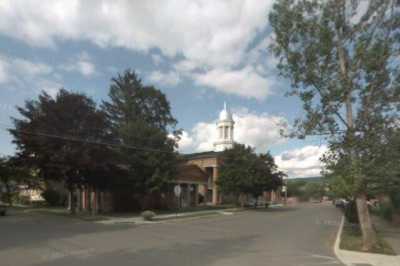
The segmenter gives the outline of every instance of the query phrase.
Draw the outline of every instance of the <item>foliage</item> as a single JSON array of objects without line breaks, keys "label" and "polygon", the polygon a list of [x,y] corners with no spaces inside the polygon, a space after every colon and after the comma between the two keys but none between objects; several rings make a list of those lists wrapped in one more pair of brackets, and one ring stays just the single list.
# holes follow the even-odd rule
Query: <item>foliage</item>
[{"label": "foliage", "polygon": [[394,208],[398,210],[400,210],[400,193],[397,192],[399,191],[395,191],[390,194],[390,198]]},{"label": "foliage", "polygon": [[[174,150],[177,144],[176,139],[179,138],[179,131],[174,130],[177,122],[171,113],[170,105],[164,94],[159,90],[151,86],[144,86],[134,71],[127,70],[123,74],[112,79],[109,92],[109,100],[103,102],[102,108],[106,114],[113,140],[122,145],[113,149],[120,163],[127,167],[127,172],[116,179],[117,185],[126,187],[137,193],[149,193],[163,189],[166,185],[175,175],[177,160],[177,155]],[[172,130],[174,138],[169,137]]]},{"label": "foliage", "polygon": [[148,221],[152,221],[155,216],[156,216],[155,212],[148,210],[144,211],[141,213],[141,217],[142,216],[144,220]]},{"label": "foliage", "polygon": [[288,197],[296,197],[300,200],[303,201],[311,199],[309,198],[320,199],[328,193],[324,190],[326,189],[326,185],[324,181],[322,180],[301,180],[303,179],[291,180],[289,178],[288,183]]},{"label": "foliage", "polygon": [[14,200],[18,196],[19,190],[19,185],[24,183],[25,184],[29,183],[33,177],[30,171],[26,168],[21,166],[20,162],[14,157],[0,157],[0,188],[3,187],[2,191],[0,191],[1,195],[1,200],[6,202],[11,206]]},{"label": "foliage", "polygon": [[65,201],[65,197],[59,192],[56,190],[49,188],[44,191],[43,191],[41,195],[50,206],[61,206],[63,205]]},{"label": "foliage", "polygon": [[303,200],[305,197],[305,187],[307,183],[305,180],[293,180],[289,179],[287,183],[287,191],[288,197],[297,197],[301,200]]},{"label": "foliage", "polygon": [[393,215],[394,209],[393,211],[393,206],[388,204],[382,204],[380,207],[380,212],[383,218],[389,221],[390,221],[393,219]]},{"label": "foliage", "polygon": [[357,214],[357,209],[355,201],[350,201],[345,205],[344,210],[344,214],[348,222],[354,224],[359,224],[358,213]]},{"label": "foliage", "polygon": [[308,199],[312,198],[315,199],[322,199],[322,198],[325,194],[325,184],[321,182],[310,182],[306,184],[305,189],[305,194]]},{"label": "foliage", "polygon": [[111,155],[108,146],[104,144],[109,141],[109,134],[106,128],[106,118],[104,113],[96,108],[95,102],[83,94],[71,92],[62,89],[53,98],[45,92],[40,93],[38,99],[26,101],[24,107],[17,107],[21,118],[13,118],[15,128],[10,130],[17,148],[17,154],[18,160],[27,167],[36,168],[38,177],[45,181],[52,180],[63,181],[71,191],[78,184],[88,184],[100,187],[106,187],[114,173],[112,165]]},{"label": "foliage", "polygon": [[265,191],[269,191],[278,188],[282,183],[283,172],[277,172],[277,167],[270,153],[257,155],[252,148],[241,144],[235,144],[233,148],[224,151],[221,157],[221,163],[219,177],[217,183],[221,190],[226,193],[232,193],[238,195],[242,193],[252,195],[256,198],[261,195]]},{"label": "foliage", "polygon": [[[400,63],[398,59],[400,34],[398,30],[400,23],[399,9],[395,0],[375,1],[311,1],[282,0],[275,3],[269,19],[275,35],[270,48],[279,60],[278,68],[281,74],[291,80],[292,88],[289,94],[298,96],[302,100],[305,117],[297,119],[295,123],[296,132],[291,135],[300,137],[325,134],[330,136],[330,155],[324,159],[329,165],[333,177],[340,180],[334,184],[336,191],[343,190],[343,194],[356,198],[362,226],[365,249],[371,248],[376,240],[366,206],[366,194],[372,189],[386,186],[387,179],[378,178],[377,173],[388,169],[378,168],[374,165],[381,155],[381,143],[385,141],[385,133],[397,127],[398,112],[400,108]],[[386,175],[392,184],[394,175]],[[336,162],[345,168],[335,166]]]}]

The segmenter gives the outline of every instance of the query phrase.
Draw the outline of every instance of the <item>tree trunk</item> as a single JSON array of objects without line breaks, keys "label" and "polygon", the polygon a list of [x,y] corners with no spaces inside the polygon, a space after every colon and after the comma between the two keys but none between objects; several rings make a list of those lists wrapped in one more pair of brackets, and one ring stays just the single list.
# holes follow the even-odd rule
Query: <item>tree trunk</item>
[{"label": "tree trunk", "polygon": [[244,194],[242,193],[241,193],[239,195],[239,200],[241,208],[244,208],[244,204],[245,202],[244,198]]},{"label": "tree trunk", "polygon": [[10,186],[11,185],[7,182],[9,181],[5,182],[6,191],[7,199],[9,206],[12,207],[13,205],[12,198],[12,194]]},{"label": "tree trunk", "polygon": [[372,225],[372,223],[367,203],[366,193],[361,193],[361,194],[357,196],[356,201],[357,210],[358,214],[359,222],[361,228],[363,241],[363,251],[367,251],[371,250],[373,246],[377,243],[377,236],[375,231]]},{"label": "tree trunk", "polygon": [[[343,81],[344,86],[348,91],[346,95],[345,101],[346,115],[347,131],[350,132],[349,139],[351,161],[350,164],[353,164],[356,159],[355,152],[353,147],[354,127],[352,104],[352,86],[349,82],[348,77],[348,71],[346,67],[346,58],[343,47],[340,45],[338,45],[338,53]],[[365,188],[362,188],[362,190],[356,198],[356,202],[358,215],[362,234],[363,242],[363,250],[370,250],[372,246],[377,245],[377,240],[376,233],[373,228],[368,208],[366,201],[366,195]],[[357,176],[358,179],[363,177]]]},{"label": "tree trunk", "polygon": [[75,215],[76,213],[76,199],[75,195],[74,191],[75,192],[74,188],[70,188],[69,190],[70,196],[70,213],[71,215]]}]

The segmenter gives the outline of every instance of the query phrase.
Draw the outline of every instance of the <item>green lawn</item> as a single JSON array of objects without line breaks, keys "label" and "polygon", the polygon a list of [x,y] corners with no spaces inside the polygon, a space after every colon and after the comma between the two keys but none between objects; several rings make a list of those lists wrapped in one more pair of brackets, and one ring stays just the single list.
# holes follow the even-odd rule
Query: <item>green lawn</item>
[{"label": "green lawn", "polygon": [[[348,224],[350,223],[345,222],[342,233],[341,237],[340,248],[342,249],[362,252],[362,237],[360,229],[358,225]],[[376,253],[390,255],[396,255],[396,254],[390,245],[380,236],[379,232],[377,232],[378,239],[378,243],[374,248],[368,252],[372,253]]]}]

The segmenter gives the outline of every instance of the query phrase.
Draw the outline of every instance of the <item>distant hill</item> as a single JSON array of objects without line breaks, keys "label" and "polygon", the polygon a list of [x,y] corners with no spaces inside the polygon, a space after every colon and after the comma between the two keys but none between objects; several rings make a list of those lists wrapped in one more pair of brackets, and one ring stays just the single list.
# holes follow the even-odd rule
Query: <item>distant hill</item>
[{"label": "distant hill", "polygon": [[324,178],[322,176],[319,176],[315,177],[310,177],[294,178],[289,178],[290,181],[297,181],[314,182],[321,182]]}]

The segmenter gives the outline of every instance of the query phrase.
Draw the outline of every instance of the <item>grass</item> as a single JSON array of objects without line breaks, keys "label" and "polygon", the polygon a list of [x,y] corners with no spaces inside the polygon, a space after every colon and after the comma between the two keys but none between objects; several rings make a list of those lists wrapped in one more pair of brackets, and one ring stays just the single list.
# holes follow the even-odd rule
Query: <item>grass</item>
[{"label": "grass", "polygon": [[201,217],[217,215],[219,214],[216,210],[214,211],[208,211],[204,212],[194,213],[187,215],[182,216],[178,216],[162,217],[163,218],[157,217],[157,216],[152,219],[155,221],[172,220],[180,219],[184,219],[197,217]]},{"label": "grass", "polygon": [[[99,221],[106,220],[114,218],[123,218],[136,217],[140,216],[141,212],[118,213],[104,214],[106,215],[100,214],[92,215],[88,212],[84,212],[71,215],[67,209],[63,207],[35,206],[16,206],[7,208],[12,211],[13,215],[18,213],[31,214],[41,214],[46,215],[65,216],[63,217],[78,219],[86,221]],[[195,207],[183,208],[178,210],[178,216],[175,216],[159,218],[155,217],[154,219],[155,221],[159,220],[180,219],[214,215],[218,214],[218,210],[219,211],[227,209],[231,209],[235,205],[222,205],[218,206],[199,206]],[[171,215],[176,214],[177,210],[170,209],[172,210],[155,210],[156,215]],[[185,215],[179,215],[181,214],[187,214]]]},{"label": "grass", "polygon": [[[354,251],[363,252],[362,247],[362,237],[360,229],[358,225],[351,224],[346,222],[344,225],[343,230],[341,237],[340,247],[341,249]],[[371,250],[367,252],[371,253],[375,253],[389,255],[396,255],[396,254],[390,245],[380,236],[379,232],[377,232],[378,242]]]}]

